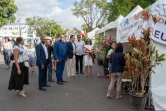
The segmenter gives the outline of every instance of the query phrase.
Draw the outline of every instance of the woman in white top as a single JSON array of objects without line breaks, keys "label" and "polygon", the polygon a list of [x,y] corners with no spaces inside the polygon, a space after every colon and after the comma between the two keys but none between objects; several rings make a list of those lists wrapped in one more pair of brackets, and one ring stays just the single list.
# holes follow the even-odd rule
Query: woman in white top
[{"label": "woman in white top", "polygon": [[4,61],[6,65],[6,69],[9,69],[10,68],[10,64],[11,60],[10,61],[10,56],[12,52],[12,45],[9,38],[7,37],[3,38],[5,39],[5,41],[1,49],[2,52],[3,50],[4,60]]},{"label": "woman in white top", "polygon": [[84,62],[85,66],[86,77],[88,77],[89,71],[88,69],[90,69],[90,75],[92,78],[92,68],[94,61],[93,53],[94,49],[94,47],[93,47],[91,39],[86,39],[84,48],[84,52],[85,54],[84,58],[85,64]]},{"label": "woman in white top", "polygon": [[12,68],[11,74],[9,82],[9,86],[8,89],[10,90],[15,89],[18,94],[23,97],[26,97],[25,92],[23,89],[24,84],[27,84],[28,86],[29,82],[28,69],[28,64],[27,59],[28,61],[28,56],[25,49],[24,50],[23,44],[24,46],[24,41],[22,37],[18,37],[16,40],[17,45],[14,46],[14,62]]},{"label": "woman in white top", "polygon": [[29,61],[29,63],[32,69],[31,74],[32,76],[34,74],[34,70],[36,63],[36,52],[33,44],[31,43],[30,43],[28,51]]}]

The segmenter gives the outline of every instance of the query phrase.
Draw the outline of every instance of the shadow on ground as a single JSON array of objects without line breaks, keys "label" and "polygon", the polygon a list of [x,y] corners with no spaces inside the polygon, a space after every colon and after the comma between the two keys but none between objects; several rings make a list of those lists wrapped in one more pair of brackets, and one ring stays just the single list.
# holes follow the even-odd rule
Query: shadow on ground
[{"label": "shadow on ground", "polygon": [[[70,79],[64,78],[68,81],[65,85],[61,86],[60,86],[55,83],[49,83],[53,87],[47,88],[48,92],[42,92],[38,90],[38,72],[36,67],[35,74],[36,75],[29,75],[30,85],[24,87],[25,91],[28,96],[27,98],[23,98],[17,95],[15,91],[10,91],[7,89],[10,75],[11,71],[11,69],[7,70],[5,69],[5,65],[0,63],[0,111],[132,111],[132,110],[129,105],[129,96],[125,96],[121,99],[115,99],[115,97],[111,99],[106,99],[106,94],[108,86],[108,80],[104,78],[98,78],[97,75],[99,73],[104,73],[101,71],[103,71],[101,66],[94,65],[94,70],[93,74],[95,75],[91,78],[90,77],[86,78],[85,77],[84,75],[79,74],[77,78],[75,79]],[[55,80],[55,72],[53,72],[53,76]],[[66,78],[66,69],[64,75]]]}]

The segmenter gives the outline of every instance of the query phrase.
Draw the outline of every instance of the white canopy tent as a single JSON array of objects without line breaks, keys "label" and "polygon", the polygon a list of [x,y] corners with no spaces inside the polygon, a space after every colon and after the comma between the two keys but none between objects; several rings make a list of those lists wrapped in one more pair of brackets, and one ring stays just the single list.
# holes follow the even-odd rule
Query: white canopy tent
[{"label": "white canopy tent", "polygon": [[106,32],[108,30],[112,29],[116,29],[117,27],[117,25],[118,21],[122,20],[124,18],[121,14],[114,22],[111,22],[97,31],[96,34],[98,34]]},{"label": "white canopy tent", "polygon": [[118,21],[122,20],[124,18],[121,14],[115,21],[110,23],[104,27],[105,31],[112,29],[116,29],[117,27],[117,25]]},{"label": "white canopy tent", "polygon": [[92,41],[92,43],[94,43],[95,35],[97,30],[98,32],[99,28],[96,28],[90,32],[87,33],[89,39],[90,38]]},{"label": "white canopy tent", "polygon": [[124,52],[129,51],[131,52],[132,51],[130,47],[129,46],[126,41],[120,41],[120,37],[121,38],[125,36],[127,36],[128,37],[131,30],[130,29],[123,31],[125,32],[120,33],[119,30],[127,27],[131,24],[132,24],[133,20],[133,17],[138,13],[144,9],[142,8],[138,5],[127,15],[127,16],[120,20],[118,22],[116,36],[116,41],[119,42],[123,43],[124,51]]},{"label": "white canopy tent", "polygon": [[107,26],[111,23],[112,23],[114,22],[110,22],[110,23],[103,27],[96,32],[96,34],[100,34],[105,32],[105,30],[106,26]]},{"label": "white canopy tent", "polygon": [[116,40],[116,32],[118,21],[122,20],[124,18],[121,14],[114,22],[111,22],[102,28],[98,30],[96,34],[98,34],[102,36],[110,38],[108,37],[110,37],[115,40]]},{"label": "white canopy tent", "polygon": [[[162,62],[162,65],[157,66],[154,70],[155,72],[155,74],[152,74],[151,79],[151,89],[153,101],[153,105],[154,105],[156,111],[166,111],[166,80],[166,69],[165,71],[166,65],[166,61]],[[154,35],[151,35],[152,40],[153,38],[152,42],[156,47],[156,49],[158,49],[160,54],[163,53],[165,53],[166,55],[166,25],[163,23],[157,23],[156,25],[155,23],[154,30],[155,34]],[[162,19],[166,20],[166,12],[165,14],[166,8],[166,0],[159,0],[151,6],[151,14],[154,15],[158,16]],[[162,31],[163,35],[162,37],[161,34],[160,34]],[[157,39],[157,37],[161,38],[159,39]],[[158,33],[157,32],[161,32]],[[156,34],[157,33],[157,36]]]},{"label": "white canopy tent", "polygon": [[[122,38],[126,36],[128,37],[129,35],[130,28],[127,27],[129,26],[134,23],[132,22],[136,22],[134,20],[135,18],[133,17],[144,9],[142,8],[141,8],[138,4],[126,17],[119,21],[118,22],[117,31],[116,38],[117,42],[121,42],[124,43],[128,41],[121,41],[121,37]],[[122,31],[120,32],[121,29],[124,29],[122,33]],[[132,33],[131,31],[130,33]]]}]

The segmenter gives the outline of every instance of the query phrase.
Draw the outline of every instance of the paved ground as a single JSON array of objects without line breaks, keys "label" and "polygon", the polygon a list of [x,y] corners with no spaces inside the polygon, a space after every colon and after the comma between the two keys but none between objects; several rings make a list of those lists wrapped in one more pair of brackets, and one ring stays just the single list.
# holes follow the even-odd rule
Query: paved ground
[{"label": "paved ground", "polygon": [[[94,77],[90,78],[85,78],[84,75],[78,75],[78,79],[70,79],[64,86],[60,86],[55,83],[51,83],[52,87],[50,88],[46,88],[49,90],[46,92],[42,92],[38,90],[38,84],[37,86],[38,80],[38,72],[36,71],[34,76],[30,75],[30,85],[26,86],[25,87],[25,91],[28,96],[27,98],[23,98],[19,96],[14,92],[16,91],[9,91],[7,88],[11,70],[5,70],[4,67],[6,67],[2,64],[2,55],[0,55],[0,87],[0,111],[134,111],[130,108],[129,103],[129,96],[125,95],[123,98],[118,100],[114,98],[110,99],[106,99],[105,97],[107,90],[108,80],[104,78],[100,78],[96,77],[97,73],[103,73],[102,68],[103,67],[94,65]],[[54,75],[54,80],[55,78],[55,73],[53,73]],[[64,74],[66,75],[66,70]]]}]

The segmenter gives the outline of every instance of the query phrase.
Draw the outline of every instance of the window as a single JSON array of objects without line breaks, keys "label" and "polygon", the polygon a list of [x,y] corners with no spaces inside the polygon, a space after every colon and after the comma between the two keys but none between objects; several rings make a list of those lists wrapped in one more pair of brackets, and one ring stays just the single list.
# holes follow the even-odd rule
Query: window
[{"label": "window", "polygon": [[3,30],[7,30],[7,27],[3,27]]},{"label": "window", "polygon": [[15,27],[15,30],[18,30],[18,27]]},{"label": "window", "polygon": [[24,30],[25,28],[26,27],[21,27],[21,30]]},{"label": "window", "polygon": [[12,30],[12,27],[9,27],[9,30]]}]

